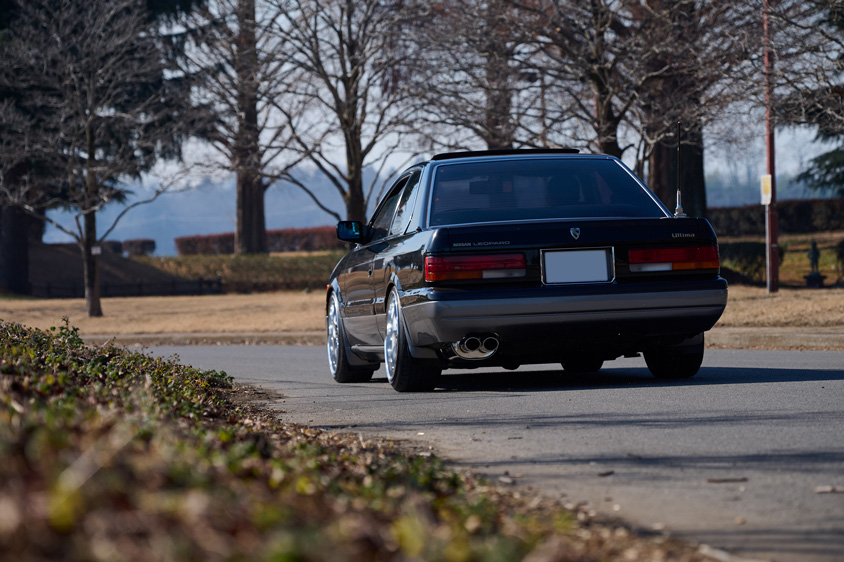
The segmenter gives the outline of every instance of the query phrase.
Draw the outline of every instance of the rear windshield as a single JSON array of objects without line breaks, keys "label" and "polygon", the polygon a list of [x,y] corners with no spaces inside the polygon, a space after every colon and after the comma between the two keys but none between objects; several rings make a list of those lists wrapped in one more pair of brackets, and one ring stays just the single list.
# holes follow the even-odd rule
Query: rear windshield
[{"label": "rear windshield", "polygon": [[565,218],[642,217],[657,218],[666,216],[661,208],[621,165],[612,160],[566,158],[556,159],[507,160],[466,164],[442,164],[437,169],[434,180],[429,224],[433,226],[484,222]]}]

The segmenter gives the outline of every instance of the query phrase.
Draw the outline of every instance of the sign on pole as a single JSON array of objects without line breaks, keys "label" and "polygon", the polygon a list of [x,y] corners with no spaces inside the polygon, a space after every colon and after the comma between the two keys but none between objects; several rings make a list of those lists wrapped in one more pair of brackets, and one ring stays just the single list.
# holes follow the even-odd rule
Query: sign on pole
[{"label": "sign on pole", "polygon": [[769,173],[761,176],[761,201],[762,205],[770,205],[772,200],[772,177]]}]

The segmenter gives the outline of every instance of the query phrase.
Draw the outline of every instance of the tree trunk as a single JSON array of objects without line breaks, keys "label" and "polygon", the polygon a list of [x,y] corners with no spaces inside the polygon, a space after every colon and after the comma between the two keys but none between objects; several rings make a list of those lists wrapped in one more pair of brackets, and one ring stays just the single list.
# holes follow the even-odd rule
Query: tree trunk
[{"label": "tree trunk", "polygon": [[608,95],[608,89],[602,80],[594,78],[592,86],[596,93],[595,99],[596,115],[594,126],[597,136],[597,140],[600,152],[621,159],[622,151],[618,142],[618,133],[619,119],[616,115],[612,105],[611,96]]},{"label": "tree trunk", "polygon": [[707,202],[704,169],[704,156],[703,137],[701,127],[696,125],[692,130],[687,133],[680,150],[681,172],[681,179],[684,209],[687,215],[697,217],[707,217]]},{"label": "tree trunk", "polygon": [[677,155],[676,144],[672,147],[670,139],[654,145],[649,159],[647,183],[650,188],[669,210],[674,211],[676,204],[676,173]]},{"label": "tree trunk", "polygon": [[83,234],[81,242],[83,265],[86,308],[88,317],[103,317],[100,299],[100,291],[98,261],[97,257],[93,252],[93,247],[97,242],[96,212],[92,211],[93,202],[97,200],[98,190],[95,154],[95,132],[88,122],[86,130],[87,156],[86,169],[86,196],[83,208],[86,212],[83,217]]},{"label": "tree trunk", "polygon": [[[367,222],[366,207],[366,203],[363,193],[362,162],[353,158],[354,150],[349,150],[347,160],[348,173],[349,178],[348,189],[344,197],[346,205],[347,217],[348,220],[357,220],[363,222]],[[361,140],[358,138],[358,146]]]},{"label": "tree trunk", "polygon": [[[486,61],[486,80],[487,86],[485,116],[485,130],[487,137],[485,141],[489,150],[513,148],[514,134],[511,117],[512,102],[510,84],[510,72],[506,49],[506,44],[490,41],[487,46]],[[491,26],[496,25],[495,19],[491,18]]]},{"label": "tree trunk", "polygon": [[[680,187],[684,212],[691,217],[705,217],[707,205],[703,164],[703,139],[700,126],[696,126],[690,131],[684,132],[683,143],[680,147]],[[648,184],[651,189],[672,212],[676,206],[677,174],[677,153],[676,140],[668,139],[653,148],[649,162]]]},{"label": "tree trunk", "polygon": [[261,177],[242,169],[237,173],[237,204],[235,254],[259,254],[268,252],[265,219],[265,188]]},{"label": "tree trunk", "polygon": [[0,218],[0,290],[16,294],[29,294],[29,242],[28,229],[30,224],[24,211],[17,207],[11,206],[2,207],[2,218]]},{"label": "tree trunk", "polygon": [[267,245],[264,202],[265,188],[261,173],[257,108],[258,84],[256,77],[258,66],[255,20],[255,0],[238,0],[237,14],[239,33],[235,63],[237,75],[238,130],[236,134],[234,161],[237,179],[237,201],[235,248],[236,254],[254,254],[267,252]]},{"label": "tree trunk", "polygon": [[97,241],[96,228],[96,213],[90,212],[84,215],[84,237],[81,243],[83,260],[86,307],[88,317],[103,317],[102,307],[101,309],[98,257],[93,254],[93,247]]}]

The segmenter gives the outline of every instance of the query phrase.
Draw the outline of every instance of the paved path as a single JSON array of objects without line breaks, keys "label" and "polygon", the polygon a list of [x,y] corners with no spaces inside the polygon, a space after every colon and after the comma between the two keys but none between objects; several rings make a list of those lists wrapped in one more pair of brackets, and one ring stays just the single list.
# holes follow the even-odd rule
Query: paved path
[{"label": "paved path", "polygon": [[667,383],[651,378],[640,358],[610,362],[600,374],[579,378],[565,377],[557,370],[524,367],[517,371],[472,371],[443,377],[443,388],[428,394],[397,394],[384,382],[382,370],[370,384],[338,385],[328,378],[324,348],[295,346],[191,346],[153,349],[164,356],[177,352],[183,361],[201,367],[223,369],[238,380],[282,392],[286,398],[274,405],[286,421],[356,432],[373,433],[411,440],[459,464],[471,467],[495,479],[513,477],[518,487],[532,486],[549,495],[563,494],[573,502],[586,501],[597,511],[618,515],[644,528],[666,528],[673,533],[749,557],[787,562],[844,560],[844,493],[817,493],[831,489],[844,490],[844,351],[707,350],[702,373],[688,381]]},{"label": "paved path", "polygon": [[[706,333],[706,343],[708,347],[743,349],[754,348],[777,349],[797,349],[844,350],[844,327],[783,328],[779,327],[717,327]],[[325,330],[314,331],[282,332],[209,332],[187,333],[135,334],[103,335],[91,334],[82,335],[86,343],[98,345],[111,341],[121,345],[138,346],[171,345],[325,345]]]}]

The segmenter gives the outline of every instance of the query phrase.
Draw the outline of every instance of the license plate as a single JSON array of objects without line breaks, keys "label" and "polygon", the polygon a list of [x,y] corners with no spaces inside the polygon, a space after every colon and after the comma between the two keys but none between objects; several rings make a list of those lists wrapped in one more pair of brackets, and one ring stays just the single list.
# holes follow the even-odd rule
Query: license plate
[{"label": "license plate", "polygon": [[542,254],[543,282],[547,284],[590,283],[605,283],[613,281],[613,263],[612,252],[610,248],[603,248],[599,249],[577,250],[544,251]]}]

